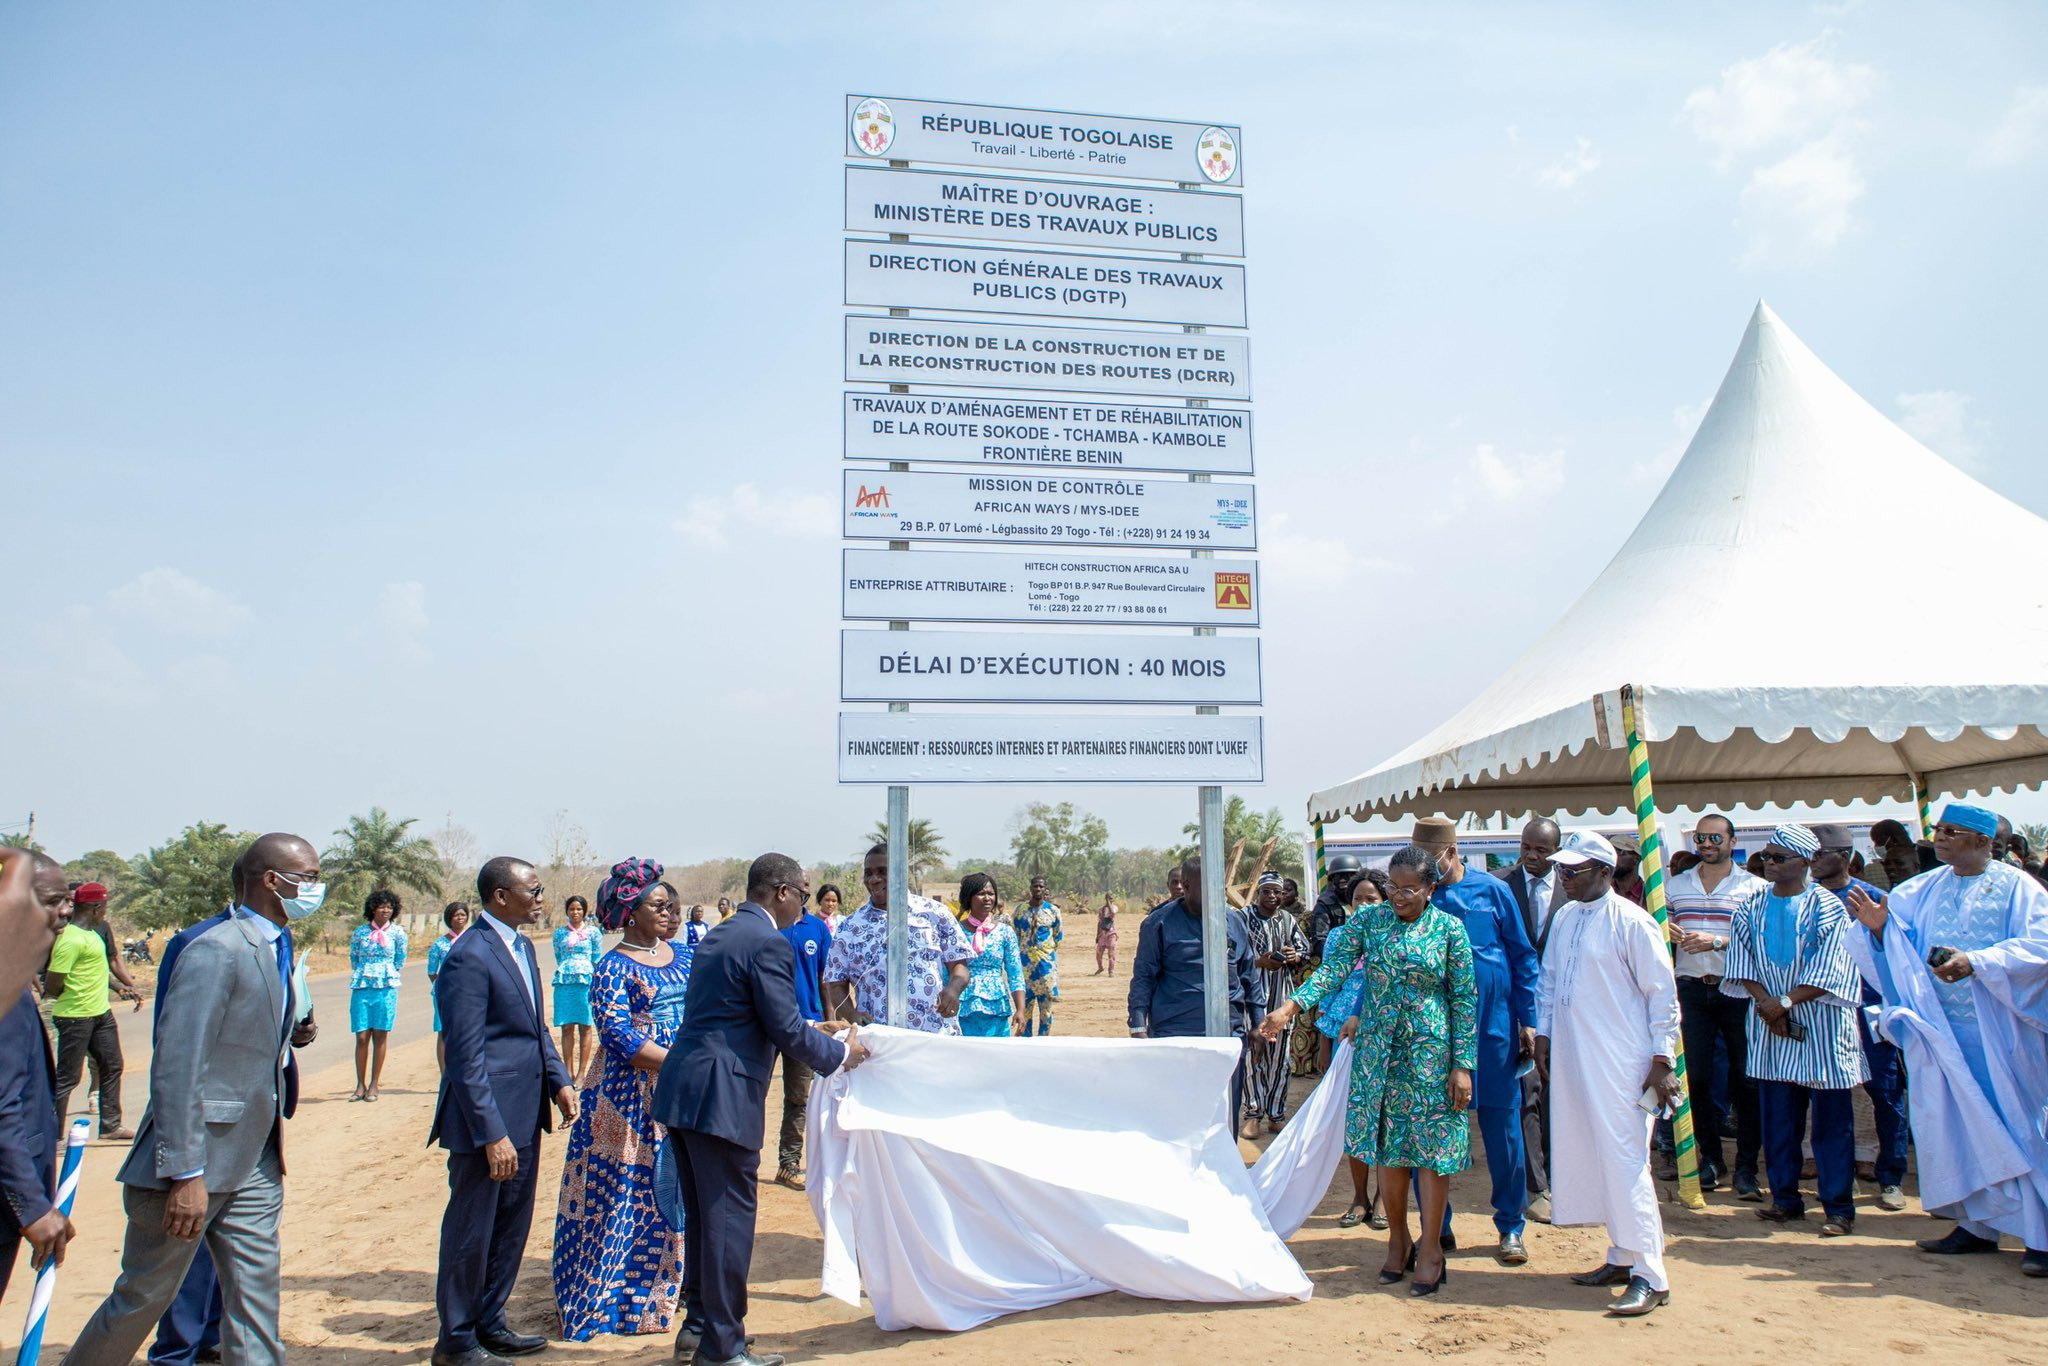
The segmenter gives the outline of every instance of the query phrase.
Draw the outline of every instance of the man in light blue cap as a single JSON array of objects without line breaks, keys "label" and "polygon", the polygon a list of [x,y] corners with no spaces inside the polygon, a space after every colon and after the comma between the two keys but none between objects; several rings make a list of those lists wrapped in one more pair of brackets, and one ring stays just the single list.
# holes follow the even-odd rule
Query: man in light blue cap
[{"label": "man in light blue cap", "polygon": [[1861,986],[1847,945],[1848,915],[1839,899],[1809,879],[1809,862],[1820,851],[1820,839],[1804,825],[1789,823],[1778,825],[1760,857],[1770,885],[1753,894],[1738,909],[1733,920],[1722,992],[1753,1001],[1746,1029],[1748,1072],[1757,1083],[1771,1202],[1757,1207],[1758,1218],[1775,1224],[1795,1223],[1805,1216],[1799,1185],[1809,1112],[1818,1191],[1824,1211],[1822,1237],[1844,1236],[1854,1228],[1854,1126],[1852,1090],[1869,1078],[1855,1022]]},{"label": "man in light blue cap", "polygon": [[2023,1242],[2022,1273],[2048,1278],[2048,1140],[2042,1134],[2042,1106],[2048,1095],[2048,889],[2019,869],[1991,858],[1999,817],[1983,807],[1951,802],[1932,833],[1943,866],[1895,886],[1883,904],[1851,888],[1848,904],[1859,925],[1850,942],[1864,977],[1884,995],[1877,1029],[1903,1051],[1911,1079],[1907,1103],[1919,1159],[1922,1206],[1957,1222],[1950,1234],[1917,1245],[1940,1256],[1996,1251],[2001,1233]]}]

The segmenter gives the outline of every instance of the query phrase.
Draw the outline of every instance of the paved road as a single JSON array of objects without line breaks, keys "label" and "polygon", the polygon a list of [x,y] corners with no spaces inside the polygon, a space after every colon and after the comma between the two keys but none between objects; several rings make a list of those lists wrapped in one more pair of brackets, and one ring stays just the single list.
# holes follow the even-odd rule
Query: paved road
[{"label": "paved road", "polygon": [[[311,1076],[338,1064],[353,1064],[354,1040],[349,1031],[349,992],[346,971],[316,976],[309,982],[320,1032],[314,1043],[299,1051],[301,1076]],[[120,1027],[124,1064],[122,1091],[124,1123],[131,1129],[139,1123],[148,1095],[148,1072],[152,1053],[150,1001],[135,1011],[117,999],[114,1010]],[[431,998],[424,966],[426,939],[414,938],[403,977],[390,1044],[395,1047],[431,1034]],[[545,989],[553,968],[551,943],[537,934],[533,939]],[[71,1097],[73,1114],[91,1114],[83,1082]]]}]

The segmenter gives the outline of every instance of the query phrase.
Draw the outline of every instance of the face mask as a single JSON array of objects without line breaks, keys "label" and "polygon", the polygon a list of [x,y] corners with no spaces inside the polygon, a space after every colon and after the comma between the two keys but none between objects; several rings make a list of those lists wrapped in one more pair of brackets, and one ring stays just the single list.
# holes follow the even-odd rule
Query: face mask
[{"label": "face mask", "polygon": [[[297,895],[288,898],[280,896],[280,901],[288,919],[296,921],[312,915],[321,908],[326,892],[326,884],[319,882],[297,883]],[[280,878],[285,878],[289,875],[279,874]]]}]

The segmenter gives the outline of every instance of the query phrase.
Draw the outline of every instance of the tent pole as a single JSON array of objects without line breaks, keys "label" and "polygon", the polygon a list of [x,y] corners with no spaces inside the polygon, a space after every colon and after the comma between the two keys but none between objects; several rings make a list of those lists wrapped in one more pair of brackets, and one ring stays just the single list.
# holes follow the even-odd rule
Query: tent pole
[{"label": "tent pole", "polygon": [[[1648,748],[1640,734],[1634,688],[1624,684],[1620,694],[1627,741],[1632,793],[1641,847],[1641,872],[1645,886],[1646,908],[1662,929],[1669,933],[1661,841],[1656,815]],[[1689,1210],[1705,1209],[1698,1171],[1698,1153],[1682,1037],[1674,1042],[1674,1068],[1680,1093],[1672,1119],[1679,1180],[1678,1201]]]},{"label": "tent pole", "polygon": [[1311,899],[1311,904],[1318,898],[1327,881],[1324,823],[1317,819],[1312,823],[1315,882],[1314,895]]},{"label": "tent pole", "polygon": [[1922,838],[1932,840],[1934,822],[1932,813],[1931,796],[1921,775],[1913,774],[1911,780],[1913,784],[1922,832]]}]

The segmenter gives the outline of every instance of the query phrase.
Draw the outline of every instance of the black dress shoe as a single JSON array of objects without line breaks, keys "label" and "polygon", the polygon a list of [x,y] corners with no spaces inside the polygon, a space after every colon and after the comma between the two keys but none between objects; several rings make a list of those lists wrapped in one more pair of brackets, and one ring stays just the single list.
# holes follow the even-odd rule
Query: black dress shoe
[{"label": "black dress shoe", "polygon": [[1970,1233],[1959,1224],[1944,1238],[1917,1240],[1916,1245],[1920,1250],[1937,1255],[1957,1255],[1975,1253],[1997,1252],[1998,1246],[1996,1239],[1986,1239]]},{"label": "black dress shoe", "polygon": [[[700,1345],[704,1330],[704,1324],[686,1321],[679,1326],[675,1341],[673,1355],[675,1361],[686,1364],[692,1359]],[[743,1349],[751,1349],[757,1340],[753,1334],[744,1338]]]},{"label": "black dress shoe", "polygon": [[507,1359],[482,1347],[478,1346],[459,1353],[435,1352],[431,1359],[431,1366],[509,1366]]},{"label": "black dress shoe", "polygon": [[1647,1315],[1656,1308],[1669,1302],[1671,1292],[1654,1290],[1647,1281],[1639,1277],[1630,1276],[1626,1292],[1612,1303],[1607,1312],[1610,1317],[1633,1317]]},{"label": "black dress shoe", "polygon": [[775,1353],[757,1354],[750,1349],[744,1349],[738,1356],[716,1360],[705,1357],[700,1350],[692,1359],[693,1366],[785,1366],[785,1357]]},{"label": "black dress shoe", "polygon": [[1444,1252],[1456,1251],[1458,1245],[1454,1234],[1447,1231],[1441,1234],[1440,1243]]},{"label": "black dress shoe", "polygon": [[502,1357],[514,1357],[539,1352],[548,1346],[548,1341],[544,1336],[515,1333],[508,1329],[497,1332],[479,1332],[478,1337],[479,1346]]},{"label": "black dress shoe", "polygon": [[2023,1275],[2032,1278],[2041,1278],[2048,1277],[2048,1250],[2032,1249],[2025,1249],[2021,1262],[2021,1271]]},{"label": "black dress shoe", "polygon": [[1590,1287],[1609,1287],[1629,1281],[1631,1277],[1630,1267],[1610,1263],[1606,1263],[1596,1269],[1588,1272],[1571,1274],[1569,1278],[1574,1284]]},{"label": "black dress shoe", "polygon": [[1509,1266],[1519,1266],[1527,1263],[1528,1257],[1521,1234],[1510,1233],[1500,1236],[1497,1257],[1501,1264]]}]

